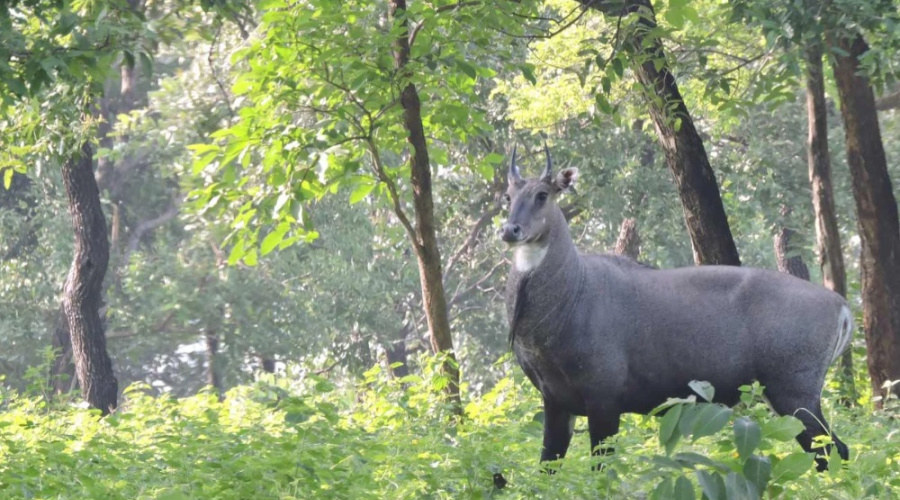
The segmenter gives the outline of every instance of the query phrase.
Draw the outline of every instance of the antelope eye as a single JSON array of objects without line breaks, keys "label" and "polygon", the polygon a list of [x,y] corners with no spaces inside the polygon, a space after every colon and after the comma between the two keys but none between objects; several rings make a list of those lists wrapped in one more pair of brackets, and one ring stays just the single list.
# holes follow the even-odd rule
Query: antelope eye
[{"label": "antelope eye", "polygon": [[537,193],[536,198],[538,202],[545,202],[548,198],[548,193],[544,191],[542,191]]}]

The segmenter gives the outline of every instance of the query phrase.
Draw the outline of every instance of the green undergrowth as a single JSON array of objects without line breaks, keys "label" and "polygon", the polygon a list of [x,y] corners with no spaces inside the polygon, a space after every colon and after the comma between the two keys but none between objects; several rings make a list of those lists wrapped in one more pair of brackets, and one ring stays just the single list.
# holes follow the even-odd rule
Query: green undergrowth
[{"label": "green undergrowth", "polygon": [[[824,474],[815,473],[811,456],[804,454],[791,438],[797,423],[790,417],[774,417],[760,401],[758,386],[745,388],[744,402],[732,410],[703,401],[708,388],[698,384],[698,397],[674,404],[661,418],[626,416],[614,441],[615,455],[590,458],[585,420],[579,418],[571,452],[552,475],[542,473],[537,461],[541,445],[541,415],[538,393],[514,370],[483,397],[467,399],[464,421],[450,425],[450,411],[439,401],[443,379],[428,367],[423,375],[393,381],[377,366],[359,383],[338,387],[321,377],[307,376],[299,380],[265,377],[252,384],[231,389],[222,402],[210,392],[183,399],[150,395],[146,385],[127,388],[120,410],[106,418],[74,405],[50,407],[43,399],[4,393],[0,417],[0,498],[180,499],[433,498],[695,498],[880,499],[900,497],[900,441],[896,405],[878,413],[861,407],[848,409],[835,404],[826,390],[826,414],[841,437],[851,448],[851,461]],[[590,471],[598,459],[604,461],[601,472]],[[498,490],[495,480],[506,485]]]}]

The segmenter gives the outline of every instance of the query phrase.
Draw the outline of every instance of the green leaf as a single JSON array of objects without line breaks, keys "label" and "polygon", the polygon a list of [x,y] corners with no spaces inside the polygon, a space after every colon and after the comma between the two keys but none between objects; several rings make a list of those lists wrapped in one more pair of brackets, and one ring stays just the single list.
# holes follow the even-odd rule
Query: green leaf
[{"label": "green leaf", "polygon": [[278,219],[280,215],[282,209],[291,199],[291,193],[281,193],[277,199],[272,212],[272,219]]},{"label": "green leaf", "polygon": [[703,493],[708,500],[726,500],[725,484],[720,474],[703,470],[696,470],[695,475]]},{"label": "green leaf", "polygon": [[4,170],[3,183],[6,190],[10,189],[14,171],[12,168],[7,168]]},{"label": "green leaf", "polygon": [[692,439],[695,440],[698,438],[714,434],[720,430],[726,425],[732,414],[732,410],[721,405],[708,403],[697,406],[702,406],[696,417],[695,423],[692,427]]},{"label": "green leaf", "polygon": [[195,176],[200,174],[206,166],[219,157],[218,150],[211,152],[207,153],[200,157],[195,160],[192,166],[192,172]]},{"label": "green leaf", "polygon": [[668,23],[672,25],[673,28],[678,29],[682,29],[684,25],[685,21],[685,16],[683,10],[679,8],[674,8],[671,6],[664,12],[664,17]]},{"label": "green leaf", "polygon": [[804,425],[796,417],[785,415],[773,419],[763,424],[762,431],[762,437],[772,439],[779,441],[787,441],[795,438],[798,434],[804,430]]},{"label": "green leaf", "polygon": [[800,452],[796,452],[786,456],[776,463],[772,470],[772,484],[778,484],[798,478],[811,469],[814,459],[814,455],[810,453]]},{"label": "green leaf", "polygon": [[734,441],[736,445],[738,453],[741,458],[746,458],[754,451],[761,441],[762,433],[760,426],[754,421],[748,417],[744,416],[736,419],[733,425],[734,437]]},{"label": "green leaf", "polygon": [[245,240],[241,237],[232,248],[227,261],[229,265],[234,265],[244,256],[245,252]]},{"label": "green leaf", "polygon": [[624,64],[620,58],[616,57],[610,63],[615,74],[620,80],[623,76],[624,72]]},{"label": "green leaf", "polygon": [[258,256],[256,248],[252,249],[244,255],[243,260],[246,265],[251,267],[255,267],[258,263]]},{"label": "green leaf", "polygon": [[739,474],[732,472],[725,479],[726,500],[760,500],[760,495],[754,484]]},{"label": "green leaf", "polygon": [[662,480],[653,491],[650,496],[650,500],[672,500],[674,493],[674,484],[671,478],[666,477]]},{"label": "green leaf", "polygon": [[680,419],[678,425],[679,432],[684,436],[690,436],[697,417],[702,408],[699,404],[692,404],[690,405],[685,405]]},{"label": "green leaf", "polygon": [[673,458],[677,461],[692,469],[697,465],[703,465],[724,472],[729,472],[730,470],[729,466],[721,462],[716,461],[698,453],[692,452],[682,452],[675,455]]},{"label": "green leaf", "polygon": [[693,485],[688,478],[684,476],[679,476],[675,483],[672,499],[677,500],[695,500],[696,496]]},{"label": "green leaf", "polygon": [[704,399],[708,402],[712,402],[714,398],[715,390],[713,386],[709,382],[705,381],[692,380],[688,385],[694,391]]},{"label": "green leaf", "polygon": [[536,79],[533,66],[529,64],[522,64],[520,68],[524,78],[529,81],[533,85],[537,85],[537,79]]},{"label": "green leaf", "polygon": [[291,226],[289,222],[282,222],[271,232],[263,239],[260,249],[262,255],[264,256],[268,254],[272,251],[283,241],[285,234],[289,231]]},{"label": "green leaf", "polygon": [[467,62],[461,59],[457,59],[456,62],[461,71],[468,76],[473,80],[477,78],[477,72],[476,68]]},{"label": "green leaf", "polygon": [[153,73],[153,62],[150,56],[147,52],[143,51],[139,53],[139,57],[142,69],[144,76],[149,78]]},{"label": "green leaf", "polygon": [[842,459],[836,446],[832,446],[831,449],[828,460],[828,472],[831,477],[835,479],[839,476],[842,469]]},{"label": "green leaf", "polygon": [[682,413],[683,405],[675,405],[668,410],[662,418],[660,423],[659,436],[660,445],[666,449],[666,454],[670,455],[681,436],[677,429],[677,425]]},{"label": "green leaf", "polygon": [[743,468],[743,473],[746,478],[753,483],[760,492],[765,491],[769,480],[771,476],[771,462],[769,458],[756,455],[752,455],[746,461]]},{"label": "green leaf", "polygon": [[360,183],[350,196],[349,201],[350,205],[355,204],[366,198],[372,191],[375,188],[376,184],[374,180],[366,178],[366,180],[361,182]]}]

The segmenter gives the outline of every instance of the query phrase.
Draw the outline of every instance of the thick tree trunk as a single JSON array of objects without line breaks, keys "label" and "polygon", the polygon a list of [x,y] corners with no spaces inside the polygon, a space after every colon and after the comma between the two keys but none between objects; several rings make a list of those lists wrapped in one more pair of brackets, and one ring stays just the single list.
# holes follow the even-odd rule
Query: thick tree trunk
[{"label": "thick tree trunk", "polygon": [[269,355],[265,354],[260,354],[259,356],[262,370],[264,373],[275,374],[275,359]]},{"label": "thick tree trunk", "polygon": [[106,272],[109,258],[109,246],[106,223],[100,202],[99,193],[92,168],[92,155],[89,143],[84,143],[79,156],[75,155],[63,165],[62,172],[75,234],[74,259],[64,287],[63,308],[68,322],[77,377],[86,401],[105,415],[116,408],[118,386],[107,351],[105,335],[99,312],[103,280]]},{"label": "thick tree trunk", "polygon": [[[808,166],[816,224],[817,249],[824,286],[846,298],[846,280],[841,241],[837,220],[832,186],[830,157],[827,132],[827,111],[824,86],[823,53],[820,40],[815,40],[808,46],[805,54],[806,60],[806,81],[809,135],[807,144]],[[853,369],[852,349],[847,349],[840,360],[841,383],[844,394],[843,402],[848,405],[852,404],[856,397]]]},{"label": "thick tree trunk", "polygon": [[[632,51],[635,63],[633,68],[638,80],[644,87],[655,128],[680,195],[687,228],[691,238],[695,263],[700,264],[740,265],[740,260],[727,219],[715,175],[711,167],[701,139],[681,96],[673,74],[669,70],[661,41],[650,33],[657,28],[654,11],[649,0],[626,0],[622,13],[636,12],[640,17],[639,22],[626,32],[623,46]],[[584,6],[609,12],[613,1],[579,0]]]},{"label": "thick tree trunk", "polygon": [[[408,360],[408,354],[406,346],[405,334],[404,338],[398,339],[388,343],[384,346],[387,364],[391,374],[395,378],[401,378],[409,375]],[[392,368],[393,363],[401,363],[401,365]],[[401,330],[405,333],[405,328]]]},{"label": "thick tree trunk", "polygon": [[[859,35],[852,38],[829,36],[829,44],[841,50],[834,53],[834,72],[841,101],[841,110],[844,123],[848,163],[851,170],[861,246],[862,295],[864,311],[864,326],[868,352],[868,366],[874,395],[884,395],[884,382],[900,380],[900,228],[897,206],[887,168],[872,88],[868,80],[860,70],[859,59],[869,50],[865,40]],[[892,386],[894,394],[900,395],[900,384]]]},{"label": "thick tree trunk", "polygon": [[619,235],[615,247],[615,254],[627,256],[637,261],[640,254],[640,249],[641,241],[637,229],[635,220],[631,218],[627,218],[622,221]]},{"label": "thick tree trunk", "polygon": [[421,113],[421,105],[416,88],[408,79],[407,65],[410,55],[408,23],[405,17],[406,0],[390,0],[390,18],[396,20],[401,13],[399,36],[395,42],[394,51],[395,66],[403,80],[400,101],[404,111],[403,118],[410,146],[410,163],[415,219],[414,234],[410,236],[417,255],[424,307],[433,351],[447,356],[442,372],[449,380],[446,391],[455,413],[461,414],[462,410],[459,392],[459,372],[453,348],[447,305],[443,284],[441,258],[436,236],[433,203],[431,170]]}]

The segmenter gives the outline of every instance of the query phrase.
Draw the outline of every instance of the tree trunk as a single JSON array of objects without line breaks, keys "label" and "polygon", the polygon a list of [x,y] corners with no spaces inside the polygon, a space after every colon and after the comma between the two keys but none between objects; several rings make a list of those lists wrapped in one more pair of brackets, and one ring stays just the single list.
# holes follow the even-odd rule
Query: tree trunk
[{"label": "tree trunk", "polygon": [[619,235],[615,247],[615,253],[619,255],[623,255],[631,258],[637,260],[640,254],[640,246],[641,242],[640,237],[637,231],[635,219],[627,218],[622,221]]},{"label": "tree trunk", "polygon": [[[808,281],[810,280],[810,274],[808,268],[800,255],[790,255],[790,253],[797,250],[796,246],[791,241],[796,232],[789,228],[783,223],[781,227],[774,237],[774,242],[776,261],[779,272],[780,271],[802,279]],[[785,218],[790,214],[790,209],[786,206],[782,206],[781,211],[782,216]]]},{"label": "tree trunk", "polygon": [[443,373],[449,379],[446,390],[449,401],[455,414],[461,414],[462,410],[459,392],[459,371],[453,348],[447,305],[442,279],[441,257],[436,237],[432,189],[431,170],[421,113],[421,105],[416,88],[410,81],[407,66],[410,56],[408,21],[405,16],[407,0],[390,0],[390,17],[401,25],[399,35],[394,45],[394,61],[402,82],[400,101],[404,111],[403,118],[410,146],[410,163],[415,219],[414,234],[410,235],[417,256],[423,300],[433,352],[447,356],[443,365]]},{"label": "tree trunk", "polygon": [[[633,52],[633,68],[639,82],[643,85],[657,133],[680,196],[687,228],[691,239],[695,263],[700,264],[740,265],[740,260],[727,219],[715,175],[711,167],[701,139],[681,96],[673,74],[668,68],[662,43],[652,32],[657,29],[653,8],[649,0],[626,0],[621,16],[635,11],[641,18],[625,35],[623,46]],[[584,6],[608,12],[614,3],[594,0],[579,0]]]},{"label": "tree trunk", "polygon": [[106,222],[101,207],[98,189],[92,168],[92,155],[89,143],[83,143],[80,155],[75,155],[63,164],[62,172],[75,234],[74,258],[64,287],[63,306],[68,322],[77,377],[86,401],[105,415],[116,408],[118,386],[107,351],[105,335],[99,312],[103,280],[106,272],[109,258],[109,246]]},{"label": "tree trunk", "polygon": [[[846,280],[842,249],[835,208],[831,175],[831,167],[827,131],[827,112],[825,95],[821,40],[813,40],[806,49],[806,76],[808,119],[808,139],[807,148],[809,177],[816,222],[817,249],[824,286],[846,298]],[[856,398],[856,394],[853,372],[852,349],[847,349],[842,356],[840,363],[841,383],[844,395],[842,402],[846,405],[852,405]]]},{"label": "tree trunk", "polygon": [[219,339],[213,328],[208,328],[204,335],[206,348],[207,362],[206,383],[215,389],[216,393],[221,400],[224,393],[220,372],[219,359],[218,353],[219,347]]},{"label": "tree trunk", "polygon": [[[406,342],[405,337],[388,343],[384,346],[386,357],[386,361],[392,377],[397,378],[405,377],[409,374],[408,361],[408,354],[406,346]],[[396,367],[391,367],[395,363],[402,363]],[[406,333],[406,327],[401,330]]]},{"label": "tree trunk", "polygon": [[[897,206],[887,168],[872,87],[860,69],[859,60],[869,49],[861,34],[854,37],[837,37],[831,34],[828,42],[842,51],[834,53],[834,73],[841,101],[841,111],[844,123],[848,164],[851,170],[861,247],[862,294],[864,313],[864,326],[868,352],[868,367],[874,395],[884,395],[884,383],[900,380],[900,229]],[[900,396],[900,384],[893,386],[893,393]],[[875,405],[882,407],[879,400]]]},{"label": "tree trunk", "polygon": [[259,356],[262,370],[264,373],[275,374],[275,359],[269,355],[265,354],[260,354]]},{"label": "tree trunk", "polygon": [[60,395],[68,392],[75,376],[75,367],[73,363],[71,339],[68,322],[63,304],[61,305],[56,315],[52,340],[52,346],[54,350],[55,356],[50,368],[49,378],[50,388],[54,394]]}]

